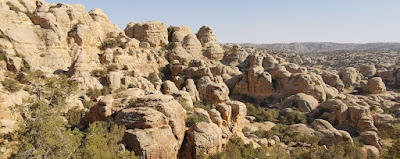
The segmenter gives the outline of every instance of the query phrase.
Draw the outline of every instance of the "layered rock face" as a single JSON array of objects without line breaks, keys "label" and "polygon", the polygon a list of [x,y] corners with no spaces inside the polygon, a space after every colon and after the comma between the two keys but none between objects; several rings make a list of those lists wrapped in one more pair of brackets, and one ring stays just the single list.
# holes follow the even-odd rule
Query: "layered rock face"
[{"label": "layered rock face", "polygon": [[[379,134],[380,130],[392,131],[400,111],[400,107],[397,100],[400,96],[388,87],[399,84],[400,78],[399,69],[377,70],[380,65],[362,65],[357,69],[350,67],[338,71],[297,65],[312,59],[302,59],[297,55],[292,59],[285,57],[283,53],[228,44],[219,44],[213,30],[207,26],[203,26],[195,33],[187,26],[168,27],[159,21],[152,21],[140,23],[132,22],[122,31],[115,25],[110,22],[102,10],[96,8],[87,13],[83,5],[48,4],[40,0],[23,0],[15,1],[8,0],[0,2],[0,12],[3,16],[0,20],[0,55],[4,55],[4,59],[0,61],[0,80],[14,78],[19,81],[31,71],[41,70],[45,76],[66,75],[70,81],[79,82],[79,92],[67,97],[68,101],[65,112],[73,106],[78,106],[89,113],[89,122],[112,122],[127,127],[121,144],[125,144],[128,150],[143,158],[197,158],[204,155],[213,155],[225,150],[230,139],[235,136],[241,138],[246,144],[252,143],[254,147],[267,146],[283,146],[289,149],[293,148],[275,135],[259,139],[253,132],[245,132],[246,128],[267,131],[279,124],[280,117],[291,111],[301,114],[295,118],[305,117],[308,124],[289,124],[285,130],[320,137],[319,144],[330,146],[345,141],[352,142],[352,137],[357,137],[365,144],[363,151],[379,154],[383,147]],[[0,86],[0,134],[11,133],[17,129],[17,120],[22,119],[21,112],[16,112],[15,105],[23,105],[24,100],[34,96],[25,89],[15,92],[8,91],[1,81]],[[274,116],[274,112],[278,114],[269,121],[259,122],[255,115]],[[83,103],[88,100],[95,103],[92,107],[83,108]],[[247,115],[249,105],[254,116]],[[247,102],[261,106],[253,108]]]}]

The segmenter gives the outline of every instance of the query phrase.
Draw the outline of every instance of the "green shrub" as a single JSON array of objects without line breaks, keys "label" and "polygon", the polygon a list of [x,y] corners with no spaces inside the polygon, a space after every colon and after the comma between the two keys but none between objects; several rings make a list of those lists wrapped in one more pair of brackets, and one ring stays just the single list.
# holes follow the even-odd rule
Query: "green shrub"
[{"label": "green shrub", "polygon": [[254,106],[254,105],[250,103],[246,103],[247,111],[247,115],[253,116],[255,117],[257,122],[271,121],[274,122],[278,118],[279,114],[276,110],[272,109],[267,109],[267,110],[263,108],[258,106]]},{"label": "green shrub", "polygon": [[192,110],[194,109],[189,106],[184,98],[178,98],[178,101],[187,112],[189,112],[194,111]]},{"label": "green shrub", "polygon": [[151,72],[147,78],[151,83],[159,82],[158,81],[159,77],[156,73],[152,72],[152,74]]},{"label": "green shrub", "polygon": [[91,71],[91,75],[95,77],[106,77],[107,73],[107,71],[103,69],[96,69]]},{"label": "green shrub", "polygon": [[252,143],[248,144],[245,144],[243,140],[238,137],[234,137],[229,140],[225,151],[212,156],[209,156],[209,159],[256,159],[254,158],[261,159],[270,159],[267,155],[267,150],[265,147],[261,147],[254,149]]},{"label": "green shrub", "polygon": [[82,103],[84,107],[85,108],[90,109],[95,103],[94,104],[93,100],[85,100],[83,101],[82,102]]},{"label": "green shrub", "polygon": [[113,90],[111,87],[104,87],[100,90],[101,94],[101,95],[105,96],[106,95],[111,94]]},{"label": "green shrub", "polygon": [[17,92],[20,90],[21,90],[22,86],[23,85],[19,85],[21,84],[15,80],[7,78],[5,78],[2,82],[2,84],[4,88],[5,89],[10,92],[12,93]]},{"label": "green shrub", "polygon": [[293,150],[291,154],[291,158],[298,159],[310,158],[311,159],[320,159],[318,158],[327,159],[340,159],[344,158],[349,159],[360,159],[364,158],[363,151],[358,147],[349,142],[341,142],[335,145],[329,146],[327,150],[321,146],[314,144],[310,147],[300,147]]},{"label": "green shrub", "polygon": [[280,123],[288,125],[303,123],[304,125],[307,122],[306,117],[307,119],[306,115],[297,110],[292,110],[294,111],[289,112],[284,115],[280,115],[279,118]]},{"label": "green shrub", "polygon": [[201,108],[207,111],[211,110],[212,109],[212,105],[204,103],[200,101],[198,101],[194,103],[194,107],[197,108]]},{"label": "green shrub", "polygon": [[94,122],[96,123],[90,124],[82,149],[80,150],[82,158],[107,158],[111,159],[124,158],[128,158],[137,159],[133,152],[125,151],[127,152],[121,153],[119,150],[119,145],[123,138],[125,131],[125,127],[116,125],[117,124],[112,124],[104,122]]},{"label": "green shrub", "polygon": [[196,114],[196,113],[192,115],[189,115],[187,119],[185,126],[186,124],[186,127],[190,127],[195,124],[199,122],[205,122],[209,123],[210,122],[208,118],[205,116],[201,116]]},{"label": "green shrub", "polygon": [[159,74],[158,74],[161,80],[164,81],[168,80],[172,80],[172,73],[168,66],[164,67],[161,67],[159,70]]},{"label": "green shrub", "polygon": [[91,100],[95,100],[100,96],[102,95],[101,91],[97,89],[89,88],[86,94],[87,94],[88,98],[89,96]]},{"label": "green shrub", "polygon": [[107,66],[107,72],[111,72],[117,70],[118,70],[118,66],[114,64]]},{"label": "green shrub", "polygon": [[64,114],[64,115],[67,120],[69,125],[75,125],[86,124],[88,123],[88,120],[86,120],[87,122],[83,122],[86,116],[87,117],[88,117],[86,112],[83,110],[81,110],[76,107],[77,108],[73,108],[69,110],[68,111],[68,112]]},{"label": "green shrub", "polygon": [[138,87],[134,84],[130,84],[129,83],[128,88],[136,88]]}]

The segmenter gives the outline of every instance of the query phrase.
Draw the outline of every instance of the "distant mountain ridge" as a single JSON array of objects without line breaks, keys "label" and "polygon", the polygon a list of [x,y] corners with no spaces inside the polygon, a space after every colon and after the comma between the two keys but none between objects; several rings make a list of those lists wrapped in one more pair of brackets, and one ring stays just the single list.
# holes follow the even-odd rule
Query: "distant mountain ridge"
[{"label": "distant mountain ridge", "polygon": [[262,48],[280,51],[300,53],[307,53],[324,52],[342,50],[369,50],[367,51],[376,50],[389,50],[400,51],[400,43],[365,43],[361,44],[355,43],[343,43],[323,42],[301,42],[297,43],[287,43],[265,44],[253,44],[249,43],[239,44],[243,46]]}]

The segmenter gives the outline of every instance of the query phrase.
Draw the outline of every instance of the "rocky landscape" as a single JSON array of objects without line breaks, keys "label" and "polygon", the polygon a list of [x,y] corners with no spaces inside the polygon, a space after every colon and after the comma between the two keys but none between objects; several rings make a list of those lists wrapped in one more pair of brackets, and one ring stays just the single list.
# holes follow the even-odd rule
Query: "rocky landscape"
[{"label": "rocky landscape", "polygon": [[360,51],[353,54],[342,53],[322,54],[318,53],[306,55],[219,43],[210,26],[203,26],[195,34],[188,26],[170,26],[157,21],[140,22],[130,22],[123,31],[110,21],[100,8],[87,12],[83,5],[49,4],[41,0],[5,0],[0,2],[0,108],[0,151],[2,158],[185,158],[377,158],[400,158],[400,140],[399,120],[400,112],[400,74],[397,65],[399,53],[391,51],[381,51],[382,57],[367,51]]}]

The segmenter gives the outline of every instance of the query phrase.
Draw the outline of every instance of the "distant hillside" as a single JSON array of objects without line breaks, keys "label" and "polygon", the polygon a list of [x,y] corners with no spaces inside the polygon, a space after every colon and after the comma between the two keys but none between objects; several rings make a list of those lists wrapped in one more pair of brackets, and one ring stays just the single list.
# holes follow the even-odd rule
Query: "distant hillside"
[{"label": "distant hillside", "polygon": [[280,51],[290,52],[301,53],[324,52],[340,50],[365,50],[363,51],[369,50],[367,51],[376,50],[389,50],[400,51],[400,43],[367,43],[363,44],[347,43],[341,43],[321,42],[306,42],[302,43],[287,43],[265,44],[248,44],[250,43],[240,44],[243,46],[262,48]]}]

